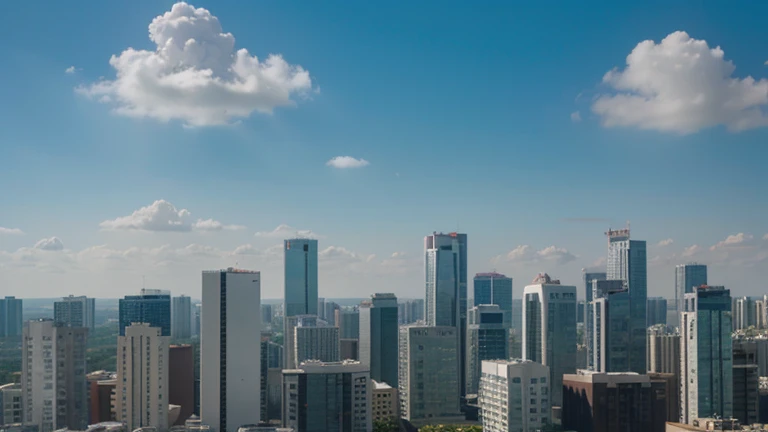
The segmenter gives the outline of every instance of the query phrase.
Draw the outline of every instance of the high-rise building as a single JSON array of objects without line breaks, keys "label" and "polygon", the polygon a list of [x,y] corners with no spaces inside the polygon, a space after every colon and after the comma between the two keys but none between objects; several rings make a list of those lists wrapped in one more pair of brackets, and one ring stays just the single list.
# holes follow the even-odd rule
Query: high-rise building
[{"label": "high-rise building", "polygon": [[205,306],[203,310],[200,355],[201,399],[201,420],[218,432],[231,432],[243,424],[258,424],[260,420],[260,338],[261,331],[260,304],[260,272],[229,268],[224,270],[204,271],[202,277],[202,301]]},{"label": "high-rise building", "polygon": [[0,425],[4,425],[19,424],[24,422],[23,409],[23,398],[21,385],[16,383],[10,383],[8,384],[0,385]]},{"label": "high-rise building", "polygon": [[484,360],[503,360],[508,358],[509,349],[508,324],[506,320],[510,315],[496,304],[486,304],[473,307],[468,314],[466,373],[466,394],[477,395],[481,374],[481,365]]},{"label": "high-rise building", "polygon": [[173,425],[182,425],[194,414],[194,384],[195,380],[194,361],[194,346],[187,344],[169,346],[169,362],[168,385],[168,404],[180,405],[180,413]]},{"label": "high-rise building", "polygon": [[329,432],[372,432],[371,397],[372,385],[367,367],[359,362],[322,362],[310,361],[302,364],[297,369],[287,369],[283,371],[283,427],[290,428],[296,432],[324,431]]},{"label": "high-rise building", "polygon": [[293,343],[294,357],[297,366],[306,361],[311,360],[315,360],[323,362],[338,362],[340,358],[339,328],[330,326],[324,321],[320,320],[314,316],[305,316],[298,317],[297,325],[293,328],[294,332]]},{"label": "high-rise building", "polygon": [[670,333],[664,324],[658,324],[648,329],[647,344],[648,359],[647,361],[649,372],[660,373],[669,373],[673,374],[679,378],[680,374],[680,335],[675,333]]},{"label": "high-rise building", "polygon": [[620,280],[594,280],[592,308],[593,313],[592,338],[593,342],[592,363],[593,370],[599,372],[627,372],[630,368],[628,348],[630,345],[631,335],[629,331],[630,325],[630,301],[625,282]]},{"label": "high-rise building", "polygon": [[171,297],[168,291],[149,289],[142,289],[139,295],[126,296],[119,300],[119,336],[125,336],[125,328],[134,323],[146,323],[153,327],[157,327],[161,328],[162,336],[171,336]]},{"label": "high-rise building", "polygon": [[118,364],[117,371],[116,406],[117,420],[125,423],[128,430],[133,430],[145,427],[168,430],[169,380],[169,371],[170,361],[169,354],[170,336],[162,336],[162,329],[145,323],[135,323],[125,328],[124,335],[118,337]]},{"label": "high-rise building", "polygon": [[646,352],[647,271],[646,241],[630,240],[630,230],[628,229],[610,230],[606,233],[609,241],[609,247],[607,261],[607,280],[623,280],[628,290],[630,302],[630,318],[629,322],[630,342],[628,350],[630,370],[641,374],[646,372]]},{"label": "high-rise building", "polygon": [[88,422],[88,392],[86,374],[86,350],[88,329],[81,327],[55,327],[53,319],[28,321],[24,324],[22,350],[22,385],[25,419],[24,423],[37,426],[40,432],[49,432],[63,428],[78,430],[84,430]]},{"label": "high-rise building", "polygon": [[340,306],[336,303],[331,301],[326,301],[324,304],[324,313],[322,319],[326,321],[329,325],[334,326],[338,326],[336,319],[336,312],[340,310]]},{"label": "high-rise building", "polygon": [[721,286],[705,286],[696,287],[693,292],[685,295],[684,311],[681,318],[681,422],[691,424],[696,419],[717,415],[727,419],[733,415],[733,381],[731,325],[731,302],[730,291]]},{"label": "high-rise building", "polygon": [[760,398],[759,391],[760,378],[754,352],[733,349],[733,417],[740,420],[741,423],[747,425],[758,423],[759,407]]},{"label": "high-rise building", "polygon": [[548,366],[550,370],[550,380],[552,392],[551,404],[559,407],[562,401],[562,375],[576,372],[576,352],[577,348],[576,321],[576,286],[561,285],[559,280],[553,280],[546,274],[540,274],[534,279],[533,284],[525,287],[523,297],[523,313],[522,348],[524,358]]},{"label": "high-rise building", "polygon": [[89,425],[110,421],[116,421],[116,414],[114,408],[117,381],[116,374],[104,371],[96,371],[87,375],[87,379],[89,388]]},{"label": "high-rise building", "polygon": [[195,336],[199,338],[201,333],[201,325],[202,307],[202,303],[198,303],[193,306],[193,331]]},{"label": "high-rise building", "polygon": [[262,323],[266,325],[270,325],[272,323],[273,317],[273,308],[271,304],[261,304]]},{"label": "high-rise building", "polygon": [[437,326],[407,325],[400,327],[399,347],[399,384],[401,417],[416,425],[463,419],[460,410],[460,402],[458,360],[458,349],[457,326]]},{"label": "high-rise building", "polygon": [[659,324],[667,325],[667,300],[662,297],[649,297],[647,300],[647,312],[646,327],[650,327]]},{"label": "high-rise building", "polygon": [[85,327],[92,331],[95,329],[95,299],[82,296],[76,297],[71,295],[63,298],[61,301],[54,302],[54,321],[56,326],[63,327]]},{"label": "high-rise building", "polygon": [[566,374],[563,378],[564,393],[562,411],[562,429],[580,432],[612,432],[616,431],[649,432],[664,432],[666,420],[666,382],[653,380],[648,376],[631,372],[619,373],[600,373],[580,370],[578,374]]},{"label": "high-rise building", "polygon": [[363,301],[359,307],[359,361],[370,368],[371,379],[381,383],[386,383],[395,388],[398,388],[398,336],[399,332],[397,299],[395,295],[390,293],[375,293],[369,301]]},{"label": "high-rise building", "polygon": [[680,315],[684,310],[683,305],[685,301],[684,295],[688,293],[692,293],[695,287],[697,287],[708,284],[707,277],[707,266],[695,263],[677,265],[675,269],[675,291],[678,316],[675,324],[679,325]]},{"label": "high-rise building", "polygon": [[192,321],[191,316],[192,309],[190,297],[182,295],[172,299],[172,336],[174,340],[185,340],[190,338],[192,333],[191,325]]},{"label": "high-rise building", "polygon": [[359,339],[340,339],[340,358],[343,360],[359,360]]},{"label": "high-rise building", "polygon": [[459,379],[460,391],[463,397],[465,386],[465,382],[466,332],[467,294],[467,235],[454,232],[446,234],[436,232],[425,237],[425,253],[426,289],[425,304],[426,324],[433,326],[454,326],[458,328],[459,348]]},{"label": "high-rise building", "polygon": [[746,329],[750,327],[757,326],[757,320],[758,322],[757,314],[756,299],[751,297],[739,297],[732,300],[735,306],[735,311],[732,316],[733,324],[733,329],[736,330]]},{"label": "high-rise building", "polygon": [[753,361],[758,366],[759,372],[759,376],[764,377],[768,376],[768,339],[764,336],[758,336],[752,337],[737,333],[734,333],[732,343],[733,351],[742,351],[748,353],[748,359]]},{"label": "high-rise building", "polygon": [[284,270],[285,274],[284,287],[284,317],[290,317],[300,315],[322,315],[318,308],[318,241],[314,239],[297,239],[284,240]]},{"label": "high-rise building", "polygon": [[597,280],[599,281],[606,280],[607,277],[605,272],[588,272],[583,270],[583,282],[586,300],[585,301],[585,343],[588,355],[587,360],[588,367],[593,367],[593,358],[592,354],[594,350],[594,343],[592,339],[594,321],[592,305],[593,297],[593,281]]},{"label": "high-rise building", "polygon": [[482,362],[482,374],[480,382],[478,398],[484,432],[534,432],[542,430],[551,424],[550,372],[548,367],[531,361],[509,360],[487,360]]},{"label": "high-rise building", "polygon": [[0,298],[0,337],[6,337],[21,336],[23,328],[22,323],[22,299],[17,299],[12,296],[7,296],[4,298]]},{"label": "high-rise building", "polygon": [[499,306],[500,309],[506,314],[505,321],[511,324],[512,319],[513,285],[513,280],[505,275],[494,272],[488,273],[479,273],[474,276],[474,306],[494,304]]},{"label": "high-rise building", "polygon": [[666,416],[666,421],[671,422],[678,423],[680,418],[680,387],[679,374],[667,373],[658,373],[649,371],[647,374],[652,382],[662,382],[665,384]]},{"label": "high-rise building", "polygon": [[348,309],[340,309],[337,313],[338,318],[335,320],[340,330],[340,335],[341,339],[359,339],[359,327],[360,325],[359,320],[360,314],[357,308],[352,309],[346,308]]},{"label": "high-rise building", "polygon": [[373,421],[379,421],[396,420],[400,418],[399,413],[399,403],[398,390],[385,383],[380,383],[372,380],[373,387],[371,400]]}]

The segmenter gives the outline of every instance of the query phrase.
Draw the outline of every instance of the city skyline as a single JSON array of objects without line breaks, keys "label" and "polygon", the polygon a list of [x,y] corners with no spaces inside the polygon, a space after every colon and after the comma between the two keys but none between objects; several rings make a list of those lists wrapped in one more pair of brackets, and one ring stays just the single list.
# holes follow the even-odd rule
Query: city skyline
[{"label": "city skyline", "polygon": [[[432,19],[436,3],[409,4],[407,15],[396,2],[374,12],[361,6],[215,3],[169,4],[141,1],[134,5],[102,4],[83,11],[57,4],[43,9],[21,3],[3,24],[0,44],[11,67],[0,84],[0,114],[9,119],[0,137],[0,180],[5,194],[0,209],[0,282],[9,296],[54,298],[70,294],[114,298],[146,286],[199,298],[198,273],[203,269],[237,266],[262,270],[264,298],[280,298],[283,285],[279,242],[300,235],[319,239],[319,285],[324,297],[353,297],[358,286],[403,297],[422,286],[421,237],[433,231],[460,231],[472,237],[467,275],[495,270],[525,284],[542,271],[576,286],[582,268],[605,268],[602,232],[633,222],[633,237],[648,241],[648,295],[671,297],[675,265],[697,262],[708,265],[713,283],[730,286],[735,296],[760,294],[752,281],[768,277],[768,226],[761,216],[767,208],[768,174],[759,164],[766,156],[767,97],[744,100],[746,94],[764,95],[768,43],[753,36],[768,5],[756,4],[734,10],[719,4],[702,5],[694,15],[682,5],[652,2],[642,9],[623,4],[588,7],[503,4],[473,8],[441,4],[439,19]],[[229,65],[251,63],[238,72],[261,79],[265,69],[280,77],[279,96],[246,90],[244,106],[214,105],[193,88],[184,90],[195,111],[165,98],[140,98],[148,93],[122,80],[133,51],[148,61],[161,60],[230,80]],[[222,49],[195,55],[159,50],[157,45],[176,36],[170,23],[195,14],[201,19],[184,34]],[[672,52],[703,60],[677,69],[645,62]],[[130,63],[155,78],[176,72]],[[685,79],[692,68],[704,71],[701,82]],[[688,100],[668,113],[663,100]],[[68,33],[52,45],[42,34]],[[640,104],[639,109],[623,109],[622,100]],[[155,19],[155,31],[151,41],[146,32]],[[623,112],[643,112],[643,117],[623,116]],[[643,94],[644,84],[659,98]],[[623,196],[621,207],[608,197]],[[547,37],[533,37],[546,28]]]}]

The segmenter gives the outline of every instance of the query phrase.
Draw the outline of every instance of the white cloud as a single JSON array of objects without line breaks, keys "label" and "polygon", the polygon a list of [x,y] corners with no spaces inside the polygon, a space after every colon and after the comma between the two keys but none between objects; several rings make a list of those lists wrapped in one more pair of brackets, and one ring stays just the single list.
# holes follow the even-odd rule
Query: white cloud
[{"label": "white cloud", "polygon": [[64,249],[63,242],[59,238],[55,237],[47,238],[42,239],[35,244],[34,247],[36,249],[50,251],[60,251]]},{"label": "white cloud", "polygon": [[710,48],[706,41],[693,39],[685,32],[679,31],[669,35],[659,43],[649,40],[639,43],[628,56],[624,70],[614,69],[605,74],[602,82],[611,87],[613,92],[598,96],[592,106],[592,111],[601,117],[603,125],[607,127],[629,127],[687,134],[718,125],[725,125],[730,131],[740,131],[768,125],[768,79],[756,80],[749,76],[744,78],[732,77],[735,67],[731,61],[725,60],[724,52],[720,47]]},{"label": "white cloud", "polygon": [[264,231],[256,232],[255,235],[257,237],[286,239],[298,237],[301,238],[311,238],[316,239],[320,237],[310,230],[301,230],[286,224],[281,224],[271,231]]},{"label": "white cloud", "polygon": [[576,123],[581,122],[582,119],[579,111],[575,111],[570,114],[570,118],[572,122]]},{"label": "white cloud", "polygon": [[691,245],[693,246],[686,247],[683,251],[681,255],[683,257],[691,257],[695,255],[701,251],[702,250],[700,246],[698,245]]},{"label": "white cloud", "polygon": [[347,156],[337,156],[328,161],[325,165],[340,169],[355,168],[360,168],[369,165],[368,161],[364,159],[357,159],[353,157]]},{"label": "white cloud", "polygon": [[0,227],[0,235],[24,235],[24,233],[21,229],[15,228],[10,228]]},{"label": "white cloud", "polygon": [[67,74],[74,74],[76,70],[77,69],[73,66],[71,66],[67,68],[65,70],[66,75]]},{"label": "white cloud", "polygon": [[734,235],[729,235],[725,240],[721,241],[714,245],[710,247],[710,251],[714,251],[718,249],[729,248],[734,248],[746,246],[753,240],[753,236],[749,234],[739,233]]},{"label": "white cloud", "polygon": [[505,261],[512,262],[543,262],[547,261],[559,264],[565,264],[575,260],[577,256],[571,253],[567,249],[557,247],[553,245],[536,251],[529,245],[520,245],[506,254],[498,256],[492,259],[492,262],[497,263]]},{"label": "white cloud", "polygon": [[393,252],[390,257],[390,258],[394,259],[399,258],[403,258],[408,254],[405,252]]},{"label": "white cloud", "polygon": [[154,202],[150,205],[136,210],[130,215],[100,222],[100,228],[107,230],[131,230],[154,231],[174,231],[178,232],[199,231],[215,231],[244,229],[245,227],[237,225],[226,225],[212,219],[194,221],[191,217],[191,213],[185,209],[178,209],[168,201],[161,199]]},{"label": "white cloud", "polygon": [[565,248],[559,248],[553,245],[545,248],[537,252],[537,256],[545,260],[554,261],[559,264],[565,264],[574,260],[578,257],[571,253]]},{"label": "white cloud", "polygon": [[375,258],[375,254],[361,255],[339,246],[330,246],[319,252],[319,259],[330,260],[343,260],[347,261],[370,262]]},{"label": "white cloud", "polygon": [[102,80],[78,89],[80,93],[112,105],[118,114],[134,117],[147,117],[162,121],[178,119],[191,126],[221,125],[231,123],[235,120],[249,117],[254,111],[269,114],[277,107],[295,105],[294,97],[304,95],[313,89],[309,73],[300,66],[288,64],[280,54],[271,54],[264,60],[260,60],[245,49],[234,50],[235,38],[231,33],[224,32],[218,19],[205,9],[179,2],[164,14],[155,18],[149,26],[149,37],[156,46],[155,51],[128,49],[110,59],[110,65],[117,71],[115,80]]},{"label": "white cloud", "polygon": [[763,236],[763,240],[768,240],[768,234],[766,234]]},{"label": "white cloud", "polygon": [[661,247],[668,246],[674,243],[674,241],[672,238],[668,238],[663,240],[662,240],[657,243],[656,246]]}]

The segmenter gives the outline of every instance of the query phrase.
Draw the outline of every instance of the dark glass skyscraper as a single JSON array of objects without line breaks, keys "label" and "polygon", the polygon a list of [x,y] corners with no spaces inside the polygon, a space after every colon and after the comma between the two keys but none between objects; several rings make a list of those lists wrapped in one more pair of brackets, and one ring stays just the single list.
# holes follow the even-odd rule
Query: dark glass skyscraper
[{"label": "dark glass skyscraper", "polygon": [[508,335],[509,324],[506,320],[508,315],[497,305],[477,305],[468,312],[467,356],[466,361],[467,367],[466,394],[477,394],[481,375],[481,364],[483,360],[503,360],[509,357],[509,339]]},{"label": "dark glass skyscraper", "polygon": [[505,314],[505,320],[508,325],[512,323],[513,279],[501,274],[492,272],[490,273],[479,273],[474,276],[474,306],[496,304]]},{"label": "dark glass skyscraper", "polygon": [[120,336],[125,336],[125,327],[129,326],[133,323],[146,323],[153,327],[157,327],[161,328],[161,336],[171,336],[171,298],[170,293],[166,291],[147,289],[142,289],[140,295],[127,296],[119,300],[119,332]]},{"label": "dark glass skyscraper", "polygon": [[690,263],[686,264],[677,265],[675,269],[675,283],[676,307],[678,314],[678,320],[683,309],[684,295],[693,292],[693,288],[707,284],[707,266],[702,264]]},{"label": "dark glass skyscraper", "polygon": [[284,317],[290,317],[300,315],[323,315],[318,309],[318,241],[313,239],[297,239],[284,240],[284,300],[285,304],[284,311]]},{"label": "dark glass skyscraper", "polygon": [[0,337],[17,336],[22,336],[22,300],[11,296],[7,296],[3,299],[0,299]]}]

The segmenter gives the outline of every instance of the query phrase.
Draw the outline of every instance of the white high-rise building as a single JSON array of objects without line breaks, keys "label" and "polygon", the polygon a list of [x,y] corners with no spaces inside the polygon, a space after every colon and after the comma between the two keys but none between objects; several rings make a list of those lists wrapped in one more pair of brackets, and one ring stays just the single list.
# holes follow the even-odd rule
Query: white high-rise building
[{"label": "white high-rise building", "polygon": [[129,431],[144,427],[152,427],[159,431],[168,430],[169,382],[169,355],[170,336],[163,336],[161,327],[152,327],[146,323],[135,323],[125,328],[125,336],[118,336],[117,357],[118,361],[115,406],[117,420],[125,423]]},{"label": "white high-rise building", "polygon": [[260,272],[229,268],[224,270],[208,271],[203,272],[201,346],[200,350],[201,392],[201,420],[218,432],[234,432],[242,425],[260,423],[260,341],[261,335]]},{"label": "white high-rise building", "polygon": [[547,366],[527,360],[483,360],[478,397],[484,432],[532,432],[541,430],[551,423],[550,386],[550,372]]},{"label": "white high-rise building", "polygon": [[551,405],[562,406],[562,375],[576,372],[576,352],[577,346],[576,313],[577,302],[575,286],[561,285],[559,280],[553,280],[546,274],[540,274],[534,279],[533,284],[525,287],[523,297],[522,350],[524,358],[548,366],[550,370],[550,380],[552,392]]},{"label": "white high-rise building", "polygon": [[188,339],[192,336],[191,326],[192,322],[191,315],[192,309],[190,297],[182,295],[177,297],[172,297],[172,322],[171,333],[174,340],[179,340]]},{"label": "white high-rise building", "polygon": [[294,333],[294,357],[298,366],[306,360],[315,360],[325,362],[336,362],[340,360],[340,351],[339,328],[330,326],[322,320],[320,320],[313,316],[302,316],[298,318],[297,326],[293,327]]},{"label": "white high-rise building", "polygon": [[87,410],[86,350],[88,329],[83,327],[55,327],[53,319],[26,321],[23,328],[22,355],[22,384],[25,424],[37,426],[40,432],[47,432],[64,428],[76,430],[84,430],[88,423]]}]

